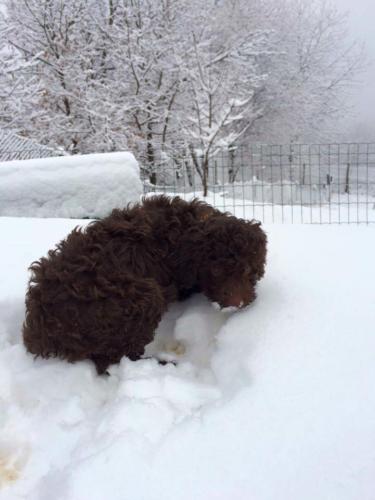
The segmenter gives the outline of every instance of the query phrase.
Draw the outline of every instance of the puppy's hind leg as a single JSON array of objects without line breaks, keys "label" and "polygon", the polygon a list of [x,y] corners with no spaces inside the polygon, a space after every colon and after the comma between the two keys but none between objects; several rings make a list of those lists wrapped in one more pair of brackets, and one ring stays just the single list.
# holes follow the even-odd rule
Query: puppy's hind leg
[{"label": "puppy's hind leg", "polygon": [[91,353],[90,358],[95,364],[98,374],[106,373],[108,366],[119,362],[124,356],[133,361],[140,359],[144,355],[145,347],[154,339],[154,333],[168,305],[158,284],[152,279],[134,280],[124,287],[125,292],[121,296],[113,297],[102,302],[100,313],[100,322],[103,328],[100,341],[97,345],[95,351]]}]

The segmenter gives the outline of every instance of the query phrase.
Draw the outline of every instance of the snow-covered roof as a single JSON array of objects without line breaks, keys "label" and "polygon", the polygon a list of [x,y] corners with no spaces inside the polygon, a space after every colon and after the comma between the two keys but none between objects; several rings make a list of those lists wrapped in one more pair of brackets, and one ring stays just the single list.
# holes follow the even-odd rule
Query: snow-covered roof
[{"label": "snow-covered roof", "polygon": [[40,144],[30,139],[24,138],[10,131],[0,129],[0,161],[21,160],[57,156],[62,154],[62,150],[56,150]]}]

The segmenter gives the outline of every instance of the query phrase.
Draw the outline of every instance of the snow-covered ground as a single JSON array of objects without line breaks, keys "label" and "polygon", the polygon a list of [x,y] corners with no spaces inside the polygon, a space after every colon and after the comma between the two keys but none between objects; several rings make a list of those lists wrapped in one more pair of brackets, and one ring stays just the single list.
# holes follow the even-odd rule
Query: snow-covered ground
[{"label": "snow-covered ground", "polygon": [[0,216],[25,217],[44,217],[91,218],[103,217],[109,214],[113,208],[124,206],[131,202],[138,201],[143,188],[140,178],[138,162],[130,152],[112,152],[114,153],[52,157],[48,158],[0,162]]},{"label": "snow-covered ground", "polygon": [[265,226],[270,243],[266,277],[260,282],[257,301],[245,310],[230,313],[217,310],[200,295],[172,307],[163,320],[150,353],[185,345],[185,353],[175,354],[178,365],[159,366],[155,360],[127,361],[111,368],[111,377],[98,377],[89,361],[72,365],[56,360],[34,360],[23,349],[20,333],[28,264],[41,256],[79,222],[70,220],[0,218],[1,251],[0,308],[0,496],[2,500],[118,500],[229,500],[288,500],[292,499],[373,500],[375,493],[375,271],[374,260],[375,228],[371,226]]}]

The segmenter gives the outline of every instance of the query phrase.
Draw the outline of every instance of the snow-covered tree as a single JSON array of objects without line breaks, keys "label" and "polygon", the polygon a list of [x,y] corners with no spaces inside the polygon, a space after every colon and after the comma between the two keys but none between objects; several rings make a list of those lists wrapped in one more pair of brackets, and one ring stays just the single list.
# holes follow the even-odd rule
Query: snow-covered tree
[{"label": "snow-covered tree", "polygon": [[90,121],[92,110],[87,112],[90,101],[90,88],[103,70],[101,63],[102,58],[101,45],[97,39],[92,20],[95,3],[85,0],[78,0],[74,2],[62,2],[55,0],[27,0],[17,1],[11,0],[6,3],[7,14],[1,25],[1,40],[18,57],[13,66],[13,78],[17,82],[16,91],[9,94],[9,100],[12,113],[12,122],[15,129],[35,137],[40,141],[49,144],[62,146],[66,149],[75,152],[82,151],[81,145],[85,137],[92,137],[96,133]]},{"label": "snow-covered tree", "polygon": [[192,30],[190,35],[192,51],[184,72],[186,110],[180,119],[193,163],[201,179],[206,193],[210,158],[224,148],[232,148],[242,140],[246,132],[254,127],[256,122],[264,113],[258,98],[267,78],[258,62],[260,56],[268,53],[270,49],[269,30],[243,23],[244,10],[242,3],[234,0],[214,7],[207,13],[210,23],[203,23],[204,28]]},{"label": "snow-covered tree", "polygon": [[[181,53],[184,54],[184,39],[180,37],[180,28],[183,12],[186,8],[186,3],[179,0],[152,1],[139,0],[117,3],[111,33],[105,33],[112,46],[112,58],[116,63],[114,72],[111,76],[111,84],[117,91],[116,105],[121,107],[121,99],[128,103],[129,108],[126,121],[131,130],[130,145],[142,157],[143,161],[151,170],[160,158],[160,152],[168,148],[171,141],[171,116],[181,85],[181,67],[183,63]],[[107,106],[113,106],[113,102],[106,102]]]},{"label": "snow-covered tree", "polygon": [[300,141],[316,141],[329,139],[338,119],[348,112],[350,92],[363,66],[364,58],[362,47],[355,42],[351,41],[348,35],[346,15],[339,12],[329,2],[317,0],[270,0],[261,24],[272,29],[272,42],[273,50],[260,63],[263,70],[268,75],[266,84],[259,98],[263,108],[263,117],[251,131],[247,140],[275,141],[279,142]]}]

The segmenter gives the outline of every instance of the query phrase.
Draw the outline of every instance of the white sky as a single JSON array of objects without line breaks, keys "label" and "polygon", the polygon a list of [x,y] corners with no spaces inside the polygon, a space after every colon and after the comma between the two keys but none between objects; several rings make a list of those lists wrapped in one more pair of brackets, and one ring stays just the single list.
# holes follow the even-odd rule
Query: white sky
[{"label": "white sky", "polygon": [[[365,48],[369,66],[361,78],[361,83],[358,87],[355,98],[355,106],[357,117],[353,120],[359,125],[363,125],[372,136],[372,140],[375,140],[375,0],[331,0],[332,3],[337,6],[340,11],[348,11],[348,24],[353,37],[365,43]],[[367,137],[368,141],[371,138]]]}]

